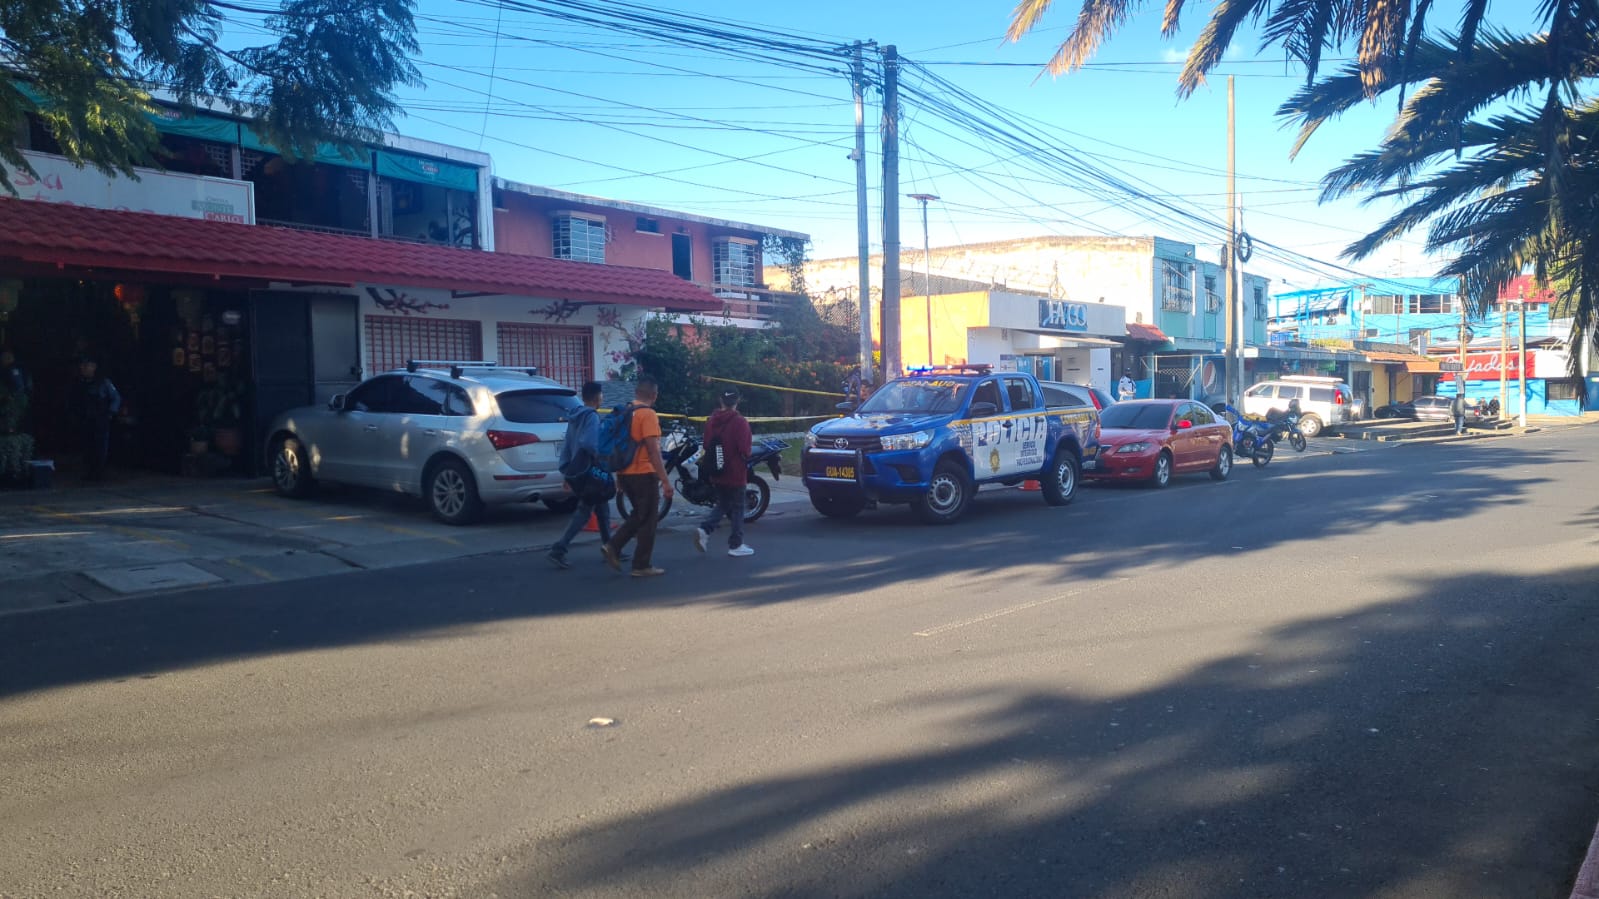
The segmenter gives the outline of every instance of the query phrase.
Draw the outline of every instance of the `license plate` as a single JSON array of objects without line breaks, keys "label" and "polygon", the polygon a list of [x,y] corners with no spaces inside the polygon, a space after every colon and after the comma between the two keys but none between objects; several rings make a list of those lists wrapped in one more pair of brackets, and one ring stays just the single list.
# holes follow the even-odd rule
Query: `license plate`
[{"label": "license plate", "polygon": [[826,478],[835,479],[845,479],[854,480],[856,477],[856,468],[852,465],[845,466],[825,466],[822,470],[822,476]]}]

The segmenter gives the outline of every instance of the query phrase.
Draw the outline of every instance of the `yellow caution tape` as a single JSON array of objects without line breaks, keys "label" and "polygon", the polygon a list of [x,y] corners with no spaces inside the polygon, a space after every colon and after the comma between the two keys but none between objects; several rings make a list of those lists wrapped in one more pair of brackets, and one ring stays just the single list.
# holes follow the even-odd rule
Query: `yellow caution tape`
[{"label": "yellow caution tape", "polygon": [[[745,419],[751,423],[762,423],[796,421],[815,421],[842,417],[836,414],[829,415],[786,417],[755,417]],[[709,416],[690,416],[678,414],[662,413],[656,413],[659,418],[681,419],[687,421],[704,422],[709,420]]]},{"label": "yellow caution tape", "polygon": [[762,384],[709,376],[702,376],[709,381],[734,384],[738,385],[779,391],[831,397],[846,397],[846,394],[837,392],[829,392]]}]

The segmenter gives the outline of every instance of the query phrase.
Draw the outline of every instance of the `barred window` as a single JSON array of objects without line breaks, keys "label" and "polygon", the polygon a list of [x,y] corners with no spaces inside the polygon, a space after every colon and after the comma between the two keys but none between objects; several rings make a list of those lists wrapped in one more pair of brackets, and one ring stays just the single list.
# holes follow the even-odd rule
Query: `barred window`
[{"label": "barred window", "polygon": [[385,371],[403,368],[409,359],[475,361],[482,358],[482,333],[480,324],[474,321],[392,316],[369,316],[365,320],[371,370]]},{"label": "barred window", "polygon": [[605,260],[606,228],[604,220],[569,214],[562,214],[555,217],[553,230],[555,258],[603,264]]},{"label": "barred window", "polygon": [[714,283],[718,285],[745,286],[755,286],[758,246],[754,241],[730,238],[721,238],[713,242]]},{"label": "barred window", "polygon": [[587,327],[536,325],[500,322],[497,327],[499,363],[513,367],[536,366],[541,374],[574,389],[580,389],[583,383],[593,379],[593,331]]}]

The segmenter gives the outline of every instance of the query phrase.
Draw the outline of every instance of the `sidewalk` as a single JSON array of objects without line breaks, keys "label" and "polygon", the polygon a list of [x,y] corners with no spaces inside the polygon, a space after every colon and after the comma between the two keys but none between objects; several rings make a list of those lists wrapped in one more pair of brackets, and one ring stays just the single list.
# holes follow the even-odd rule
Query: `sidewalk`
[{"label": "sidewalk", "polygon": [[[330,488],[305,501],[278,497],[267,480],[200,480],[142,474],[100,485],[49,490],[0,492],[0,615],[117,599],[176,589],[265,583],[546,547],[558,537],[569,518],[535,504],[490,509],[484,521],[468,527],[451,527],[430,519],[419,500],[370,491]],[[774,483],[770,517],[808,499],[795,478]],[[705,510],[678,501],[662,526],[680,530]],[[529,570],[539,576],[555,573],[540,562]],[[584,534],[578,544],[598,539]]]}]

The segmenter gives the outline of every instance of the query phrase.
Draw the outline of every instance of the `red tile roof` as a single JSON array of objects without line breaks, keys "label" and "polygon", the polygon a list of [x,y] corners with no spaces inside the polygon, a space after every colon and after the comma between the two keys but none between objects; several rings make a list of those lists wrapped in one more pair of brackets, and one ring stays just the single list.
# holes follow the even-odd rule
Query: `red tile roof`
[{"label": "red tile roof", "polygon": [[1155,325],[1135,322],[1126,324],[1127,336],[1134,340],[1156,343],[1166,343],[1170,338],[1166,335]]},{"label": "red tile roof", "polygon": [[721,312],[724,303],[704,289],[664,271],[480,251],[261,226],[242,225],[0,197],[0,259],[47,265],[144,273],[339,285],[365,283],[687,310]]}]

